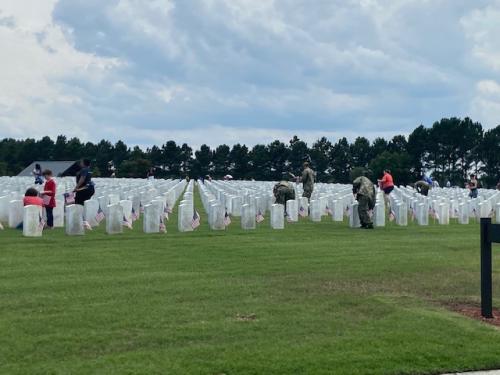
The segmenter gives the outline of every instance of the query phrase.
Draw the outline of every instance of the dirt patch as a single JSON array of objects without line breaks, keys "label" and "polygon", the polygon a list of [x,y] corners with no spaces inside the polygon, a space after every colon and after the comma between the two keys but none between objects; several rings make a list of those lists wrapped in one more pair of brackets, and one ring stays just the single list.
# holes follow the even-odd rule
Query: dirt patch
[{"label": "dirt patch", "polygon": [[493,318],[489,319],[485,318],[481,316],[481,308],[479,304],[458,302],[453,302],[444,305],[451,310],[467,317],[487,323],[495,326],[500,327],[500,309],[496,308],[493,308]]},{"label": "dirt patch", "polygon": [[257,318],[256,314],[249,314],[245,315],[241,314],[237,314],[236,316],[236,320],[238,321],[245,322],[252,321],[256,321],[257,319]]}]

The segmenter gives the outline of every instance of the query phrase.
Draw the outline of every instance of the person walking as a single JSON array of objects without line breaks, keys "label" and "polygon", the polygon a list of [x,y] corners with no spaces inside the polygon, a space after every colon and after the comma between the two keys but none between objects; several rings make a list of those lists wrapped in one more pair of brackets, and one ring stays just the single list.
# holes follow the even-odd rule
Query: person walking
[{"label": "person walking", "polygon": [[33,183],[37,184],[42,185],[43,181],[42,174],[42,168],[40,164],[36,163],[35,166],[34,170],[32,172],[35,178],[35,182]]},{"label": "person walking", "polygon": [[41,193],[43,198],[44,206],[46,211],[47,225],[48,228],[52,229],[54,225],[53,210],[56,206],[56,202],[55,198],[56,192],[56,183],[54,179],[53,180],[53,175],[51,170],[47,169],[43,171],[43,175],[45,179],[44,189]]},{"label": "person walking", "polygon": [[394,185],[393,178],[389,169],[385,169],[383,172],[383,177],[380,179],[378,181],[380,187],[384,192],[385,195],[389,195],[394,189]]},{"label": "person walking", "polygon": [[468,185],[469,191],[470,189],[469,197],[473,199],[478,197],[478,185],[477,176],[473,174],[470,175],[470,180],[469,180]]},{"label": "person walking", "polygon": [[80,164],[81,168],[76,177],[76,186],[74,190],[75,196],[75,204],[84,205],[84,202],[89,199],[94,195],[95,191],[94,183],[92,181],[92,173],[90,169],[91,163],[89,159],[83,159]]},{"label": "person walking", "polygon": [[375,199],[376,193],[374,184],[365,176],[360,176],[353,181],[353,192],[358,202],[358,212],[362,229],[374,229],[372,219],[370,216],[369,211],[374,209],[375,205]]},{"label": "person walking", "polygon": [[303,186],[303,195],[301,196],[308,198],[309,201],[314,190],[315,176],[315,172],[310,168],[310,164],[307,161],[303,163],[303,171],[301,177],[296,176],[290,172],[289,174],[295,179],[297,183],[302,182]]}]

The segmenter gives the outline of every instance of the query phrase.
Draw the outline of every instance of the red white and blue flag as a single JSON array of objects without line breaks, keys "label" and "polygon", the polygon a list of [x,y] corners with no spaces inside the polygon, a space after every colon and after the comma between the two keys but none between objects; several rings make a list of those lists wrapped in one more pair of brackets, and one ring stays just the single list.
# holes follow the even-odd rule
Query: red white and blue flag
[{"label": "red white and blue flag", "polygon": [[332,210],[328,207],[330,206],[326,206],[325,211],[327,215],[332,215]]},{"label": "red white and blue flag", "polygon": [[43,218],[41,214],[39,214],[39,223],[38,228],[39,230],[43,230],[45,226],[46,222]]},{"label": "red white and blue flag", "polygon": [[130,229],[133,229],[131,221],[127,219],[125,215],[123,217],[123,226],[124,226]]},{"label": "red white and blue flag", "polygon": [[104,221],[105,216],[103,210],[99,207],[95,218],[97,222],[98,223],[100,223],[103,219]]},{"label": "red white and blue flag", "polygon": [[82,223],[85,230],[92,230],[92,227],[88,221],[84,220]]},{"label": "red white and blue flag", "polygon": [[224,223],[226,227],[230,225],[231,224],[231,220],[230,216],[227,211],[225,212]]},{"label": "red white and blue flag", "polygon": [[200,216],[199,214],[195,209],[193,217],[191,224],[191,226],[194,230],[195,229],[200,226]]},{"label": "red white and blue flag", "polygon": [[396,217],[395,212],[391,209],[390,213],[389,214],[389,221],[394,221]]},{"label": "red white and blue flag", "polygon": [[74,204],[75,202],[75,194],[74,192],[70,192],[68,193],[64,193],[65,204],[68,205]]},{"label": "red white and blue flag", "polygon": [[307,214],[305,208],[302,206],[300,206],[299,209],[298,214],[299,212],[299,216],[303,217],[307,216]]},{"label": "red white and blue flag", "polygon": [[263,215],[260,210],[259,210],[256,216],[256,222],[259,223],[265,220],[264,216]]},{"label": "red white and blue flag", "polygon": [[134,208],[132,208],[131,215],[133,221],[135,221],[139,219],[139,215],[137,213]]},{"label": "red white and blue flag", "polygon": [[164,208],[164,216],[167,221],[169,220],[169,212],[170,214],[168,207],[168,206],[167,204]]},{"label": "red white and blue flag", "polygon": [[159,231],[163,233],[166,233],[166,227],[163,216],[161,214],[160,217]]}]

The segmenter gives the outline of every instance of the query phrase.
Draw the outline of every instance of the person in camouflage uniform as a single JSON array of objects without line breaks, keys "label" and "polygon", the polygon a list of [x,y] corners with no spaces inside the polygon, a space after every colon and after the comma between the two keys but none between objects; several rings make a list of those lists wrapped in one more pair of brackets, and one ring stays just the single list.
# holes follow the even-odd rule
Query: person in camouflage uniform
[{"label": "person in camouflage uniform", "polygon": [[314,188],[315,179],[315,175],[314,171],[310,168],[309,162],[304,162],[303,167],[304,165],[304,170],[303,170],[301,179],[303,186],[303,197],[308,197],[306,198],[310,199]]},{"label": "person in camouflage uniform", "polygon": [[422,180],[415,182],[415,188],[417,191],[419,193],[425,196],[428,196],[428,193],[431,188],[431,187],[426,181]]},{"label": "person in camouflage uniform", "polygon": [[275,185],[273,189],[273,193],[276,199],[275,203],[277,204],[281,204],[286,206],[286,202],[289,200],[294,200],[295,198],[295,190],[292,184],[292,183],[283,180]]},{"label": "person in camouflage uniform", "polygon": [[362,228],[367,229],[373,229],[373,223],[369,213],[375,206],[376,193],[374,184],[365,176],[360,176],[353,181],[353,192],[355,195],[358,202],[358,210],[361,226]]}]

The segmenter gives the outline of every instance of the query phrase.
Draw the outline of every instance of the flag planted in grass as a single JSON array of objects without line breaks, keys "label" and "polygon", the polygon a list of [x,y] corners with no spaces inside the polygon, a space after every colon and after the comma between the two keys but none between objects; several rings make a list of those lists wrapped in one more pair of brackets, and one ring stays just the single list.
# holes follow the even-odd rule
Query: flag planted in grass
[{"label": "flag planted in grass", "polygon": [[227,211],[225,212],[224,223],[226,227],[230,225],[231,224],[231,220],[230,216]]},{"label": "flag planted in grass", "polygon": [[83,226],[85,230],[93,230],[93,229],[89,222],[85,220],[85,221],[82,222]]},{"label": "flag planted in grass", "polygon": [[64,197],[65,203],[66,205],[70,205],[75,203],[75,194],[74,192],[70,192],[68,193],[64,193]]},{"label": "flag planted in grass", "polygon": [[105,218],[105,216],[103,210],[99,207],[99,208],[95,217],[95,218],[98,224],[99,223]]},{"label": "flag planted in grass", "polygon": [[302,206],[300,206],[299,209],[298,214],[299,212],[299,216],[304,217],[307,215],[305,208]]},{"label": "flag planted in grass", "polygon": [[39,230],[43,230],[45,226],[46,222],[43,218],[41,214],[39,214],[39,222],[38,226]]},{"label": "flag planted in grass", "polygon": [[191,225],[193,229],[195,229],[200,226],[200,216],[199,214],[195,209]]},{"label": "flag planted in grass", "polygon": [[163,233],[166,233],[166,227],[163,216],[161,214],[160,217],[159,231]]},{"label": "flag planted in grass", "polygon": [[135,221],[139,219],[139,216],[137,212],[136,212],[134,208],[132,208],[131,215],[133,221]]},{"label": "flag planted in grass", "polygon": [[127,219],[125,215],[123,217],[123,226],[124,226],[130,229],[133,229],[131,221]]},{"label": "flag planted in grass", "polygon": [[256,222],[259,223],[265,220],[265,218],[261,212],[260,210],[259,210],[256,216]]}]

